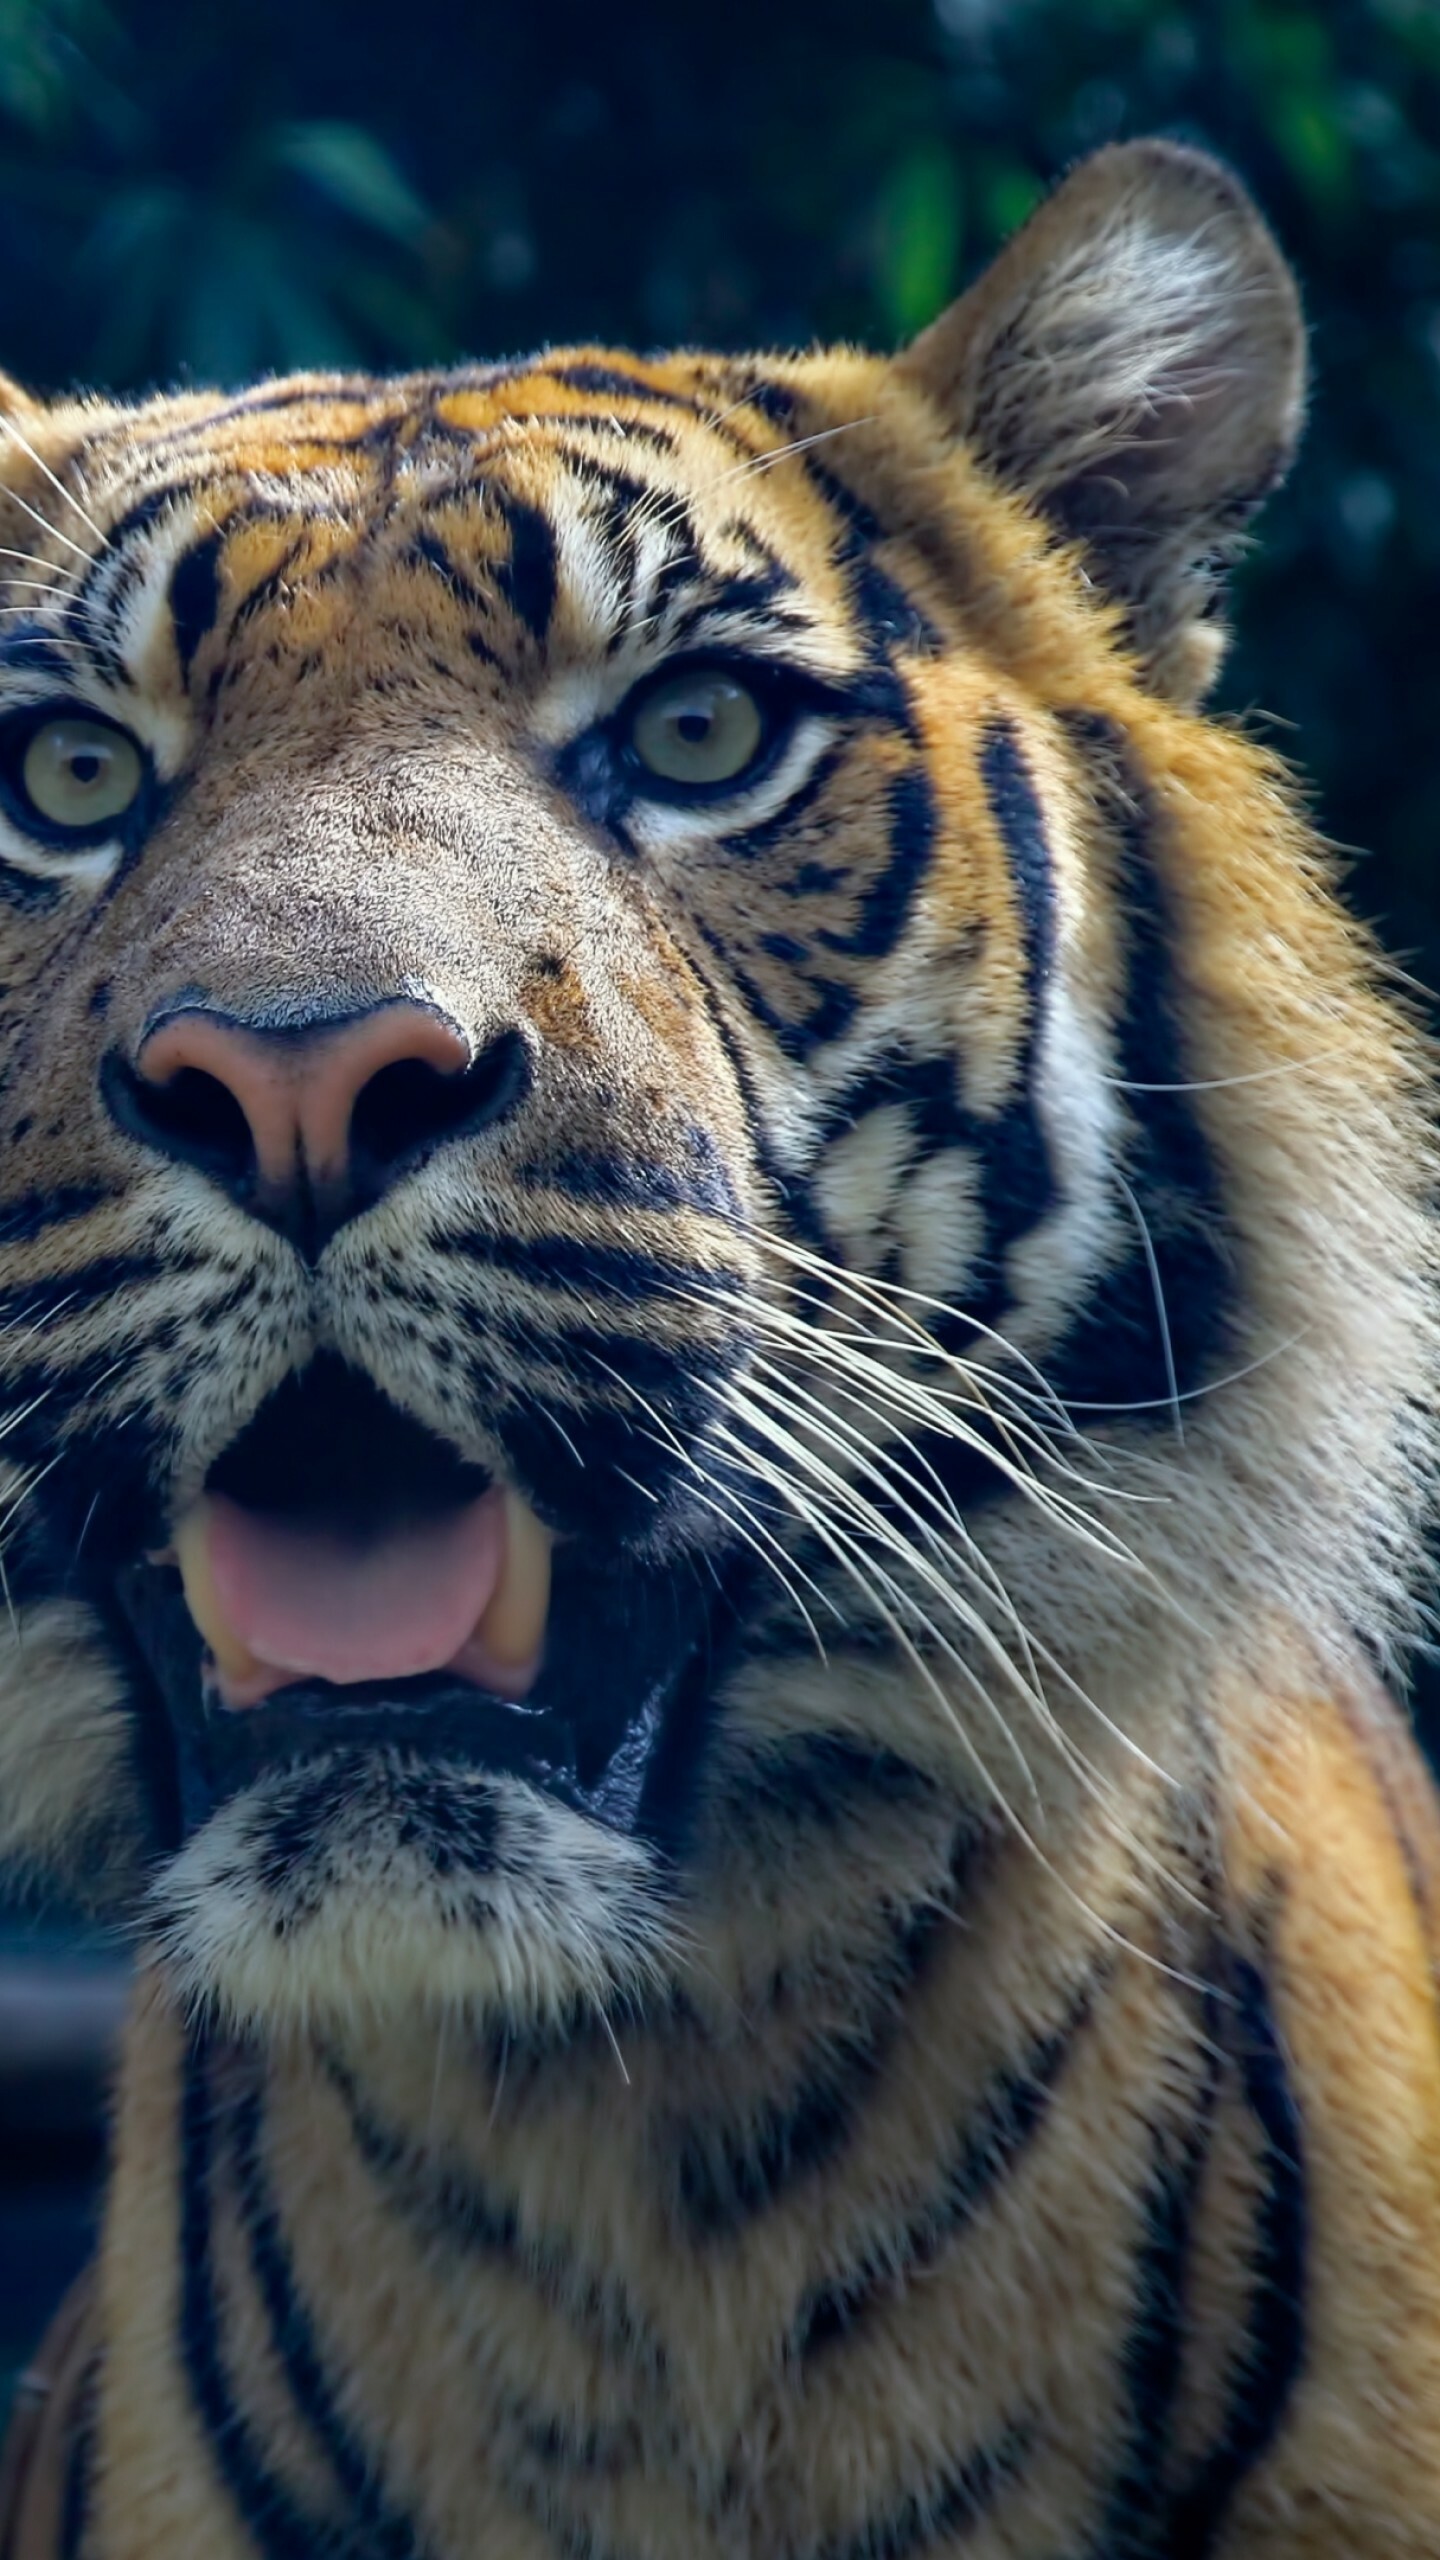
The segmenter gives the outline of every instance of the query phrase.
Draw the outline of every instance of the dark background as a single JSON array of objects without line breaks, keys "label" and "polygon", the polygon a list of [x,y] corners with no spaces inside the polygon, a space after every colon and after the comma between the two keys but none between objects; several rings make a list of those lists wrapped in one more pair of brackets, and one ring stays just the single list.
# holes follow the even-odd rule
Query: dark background
[{"label": "dark background", "polygon": [[[1119,135],[1156,130],[1210,145],[1245,174],[1299,269],[1313,328],[1317,386],[1305,454],[1241,579],[1241,637],[1223,683],[1223,704],[1262,725],[1312,776],[1322,825],[1354,854],[1349,893],[1427,988],[1440,985],[1440,650],[1440,0],[1213,0],[1199,8],[1120,0],[680,0],[662,12],[594,0],[516,10],[512,0],[455,0],[369,14],[358,1],[0,0],[0,360],[34,388],[218,381],[301,364],[401,365],[577,338],[737,345],[849,336],[888,346],[928,320],[1076,155]],[[104,1950],[87,1950],[54,1922],[0,1936],[0,2380],[79,2250],[98,2151],[96,2060],[113,2004]],[[1440,1682],[1420,1667],[1421,1722],[1440,1737]]]}]

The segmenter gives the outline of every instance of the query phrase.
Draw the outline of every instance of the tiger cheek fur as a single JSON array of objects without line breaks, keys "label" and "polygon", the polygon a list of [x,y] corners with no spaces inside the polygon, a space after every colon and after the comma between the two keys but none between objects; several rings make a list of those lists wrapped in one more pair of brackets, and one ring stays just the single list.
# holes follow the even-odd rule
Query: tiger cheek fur
[{"label": "tiger cheek fur", "polygon": [[1440,2067],[1432,1929],[1440,1837],[1430,1786],[1373,1674],[1413,1637],[1435,1410],[1433,1159],[1424,1057],[1277,764],[1199,707],[1219,656],[1220,571],[1299,434],[1305,351],[1291,279],[1236,181],[1198,154],[1137,143],[1082,165],[966,297],[896,360],[554,352],[522,364],[48,408],[11,389],[0,499],[0,1461],[14,1646],[0,1657],[0,1857],[134,1918],[142,1945],[100,2262],[7,2475],[17,2560],[545,2560],[1319,2559],[1440,2549]]}]

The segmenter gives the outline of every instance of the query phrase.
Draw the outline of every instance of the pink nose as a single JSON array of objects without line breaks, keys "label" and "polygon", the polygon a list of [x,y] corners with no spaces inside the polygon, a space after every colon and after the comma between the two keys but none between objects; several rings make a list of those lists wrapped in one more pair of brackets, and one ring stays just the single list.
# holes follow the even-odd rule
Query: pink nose
[{"label": "pink nose", "polygon": [[206,1076],[226,1092],[244,1118],[260,1190],[281,1191],[299,1176],[320,1190],[349,1182],[352,1129],[360,1098],[384,1070],[410,1066],[451,1078],[470,1065],[468,1047],[457,1027],[418,1006],[395,1005],[290,1039],[197,1011],[179,1014],[150,1034],[136,1062],[142,1081],[167,1089],[183,1074]]},{"label": "pink nose", "polygon": [[397,1001],[342,1020],[262,1029],[199,1007],[172,1014],[145,1038],[133,1067],[116,1067],[106,1086],[112,1109],[126,1131],[161,1154],[200,1167],[241,1205],[285,1235],[312,1260],[338,1227],[375,1201],[400,1173],[449,1140],[472,1135],[510,1110],[528,1083],[528,1053],[519,1032],[503,1031],[475,1057],[459,1026],[421,1005]]}]

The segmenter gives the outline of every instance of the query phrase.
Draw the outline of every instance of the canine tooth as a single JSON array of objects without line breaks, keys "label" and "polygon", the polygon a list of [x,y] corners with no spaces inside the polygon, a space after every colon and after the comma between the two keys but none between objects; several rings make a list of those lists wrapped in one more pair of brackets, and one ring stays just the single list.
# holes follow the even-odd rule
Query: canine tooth
[{"label": "canine tooth", "polygon": [[497,1662],[519,1669],[531,1663],[538,1652],[544,1634],[549,1607],[551,1574],[551,1535],[521,1495],[507,1487],[505,1494],[506,1545],[498,1584],[474,1632]]},{"label": "canine tooth", "polygon": [[223,1677],[235,1683],[259,1672],[263,1667],[229,1627],[216,1600],[209,1558],[207,1503],[202,1498],[176,1526],[173,1554],[180,1570],[188,1611]]}]

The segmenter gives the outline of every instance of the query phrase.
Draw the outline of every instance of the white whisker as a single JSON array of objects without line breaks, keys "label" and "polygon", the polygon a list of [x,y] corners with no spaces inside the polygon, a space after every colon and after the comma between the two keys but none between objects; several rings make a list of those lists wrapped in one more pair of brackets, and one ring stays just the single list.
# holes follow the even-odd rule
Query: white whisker
[{"label": "white whisker", "polygon": [[1170,1329],[1159,1263],[1147,1223],[1132,1187],[1116,1167],[1114,1172],[1117,1187],[1127,1202],[1140,1234],[1149,1274],[1160,1337],[1168,1389],[1167,1402],[1172,1412],[1176,1439],[1184,1446],[1184,1426]]},{"label": "white whisker", "polygon": [[8,416],[2,416],[0,424],[60,496],[74,511],[86,529],[103,548],[108,539],[80,502]]}]

